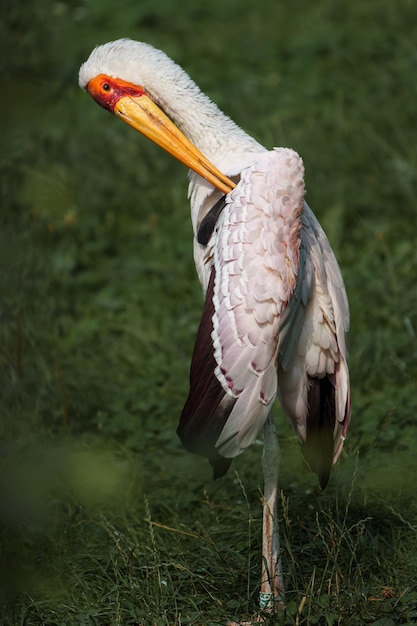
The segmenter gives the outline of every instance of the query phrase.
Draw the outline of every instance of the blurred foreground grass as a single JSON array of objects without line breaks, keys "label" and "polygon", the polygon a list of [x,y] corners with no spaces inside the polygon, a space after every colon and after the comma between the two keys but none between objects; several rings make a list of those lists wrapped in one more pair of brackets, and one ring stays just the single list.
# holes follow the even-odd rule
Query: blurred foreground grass
[{"label": "blurred foreground grass", "polygon": [[266,145],[288,145],[300,151],[306,164],[308,199],[326,230],[340,262],[348,290],[352,313],[351,360],[354,411],[346,450],[325,493],[318,494],[314,477],[303,467],[296,441],[277,407],[276,414],[283,450],[281,524],[288,592],[287,614],[268,621],[287,624],[411,624],[417,621],[416,481],[417,417],[417,277],[416,192],[417,8],[412,0],[381,4],[372,0],[299,2],[175,1],[117,3],[93,0],[74,2],[5,2],[1,24],[2,118],[0,245],[0,356],[2,476],[0,481],[2,621],[5,625],[218,624],[256,612],[260,565],[260,445],[238,458],[226,479],[213,484],[206,462],[183,452],[174,432],[187,390],[188,368],[201,307],[201,294],[193,268],[185,170],[155,147],[97,107],[77,86],[77,69],[95,44],[124,35],[150,42],[173,56],[229,115]]}]

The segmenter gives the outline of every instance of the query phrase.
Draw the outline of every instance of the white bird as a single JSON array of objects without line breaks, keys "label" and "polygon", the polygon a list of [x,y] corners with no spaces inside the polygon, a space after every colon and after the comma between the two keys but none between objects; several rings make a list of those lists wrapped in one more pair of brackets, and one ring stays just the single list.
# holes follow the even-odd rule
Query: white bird
[{"label": "white bird", "polygon": [[279,452],[271,411],[276,394],[301,441],[304,456],[324,488],[333,464],[340,455],[350,419],[350,394],[347,352],[349,309],[341,272],[323,229],[304,200],[304,168],[299,154],[287,148],[266,149],[229,119],[196,85],[185,72],[164,53],[145,43],[122,39],[96,47],[80,69],[79,83],[95,100],[181,160],[190,168],[189,194],[194,237],[194,256],[198,275],[205,294],[205,302],[191,363],[189,395],[180,418],[178,433],[186,449],[209,458],[215,477],[225,474],[233,458],[247,448],[264,428],[264,510],[263,549],[260,608],[273,612],[284,599],[278,530],[277,489]]}]

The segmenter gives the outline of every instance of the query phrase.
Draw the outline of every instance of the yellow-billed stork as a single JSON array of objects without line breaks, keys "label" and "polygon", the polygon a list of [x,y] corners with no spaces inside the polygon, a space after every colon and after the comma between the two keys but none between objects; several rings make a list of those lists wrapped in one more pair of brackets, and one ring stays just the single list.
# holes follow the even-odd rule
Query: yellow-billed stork
[{"label": "yellow-billed stork", "polygon": [[271,410],[276,394],[301,441],[303,453],[312,470],[318,474],[321,487],[326,486],[332,466],[342,451],[350,417],[350,389],[347,363],[348,303],[340,269],[325,234],[304,198],[304,171],[301,157],[291,149],[278,148],[268,151],[227,117],[166,54],[145,43],[122,39],[96,47],[80,69],[79,84],[100,104],[175,156],[190,168],[189,194],[194,235],[194,259],[206,298],[191,363],[189,395],[180,418],[178,433],[186,449],[209,458],[216,478],[227,472],[233,458],[247,448],[264,428],[263,469],[264,473],[263,560],[260,607],[271,612],[283,601],[284,586],[278,533],[277,494],[279,451]]}]

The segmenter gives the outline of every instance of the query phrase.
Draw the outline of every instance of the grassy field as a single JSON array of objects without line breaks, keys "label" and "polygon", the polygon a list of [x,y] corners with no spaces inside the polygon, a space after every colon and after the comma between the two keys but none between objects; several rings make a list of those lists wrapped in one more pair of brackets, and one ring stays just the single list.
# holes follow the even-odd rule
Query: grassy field
[{"label": "grassy field", "polygon": [[122,36],[144,40],[168,52],[230,116],[267,146],[291,146],[304,156],[308,201],[324,226],[342,267],[351,306],[352,425],[342,457],[323,494],[301,460],[299,446],[278,406],[274,407],[282,449],[280,518],[288,604],[284,615],[266,618],[266,624],[377,626],[417,623],[417,336],[417,119],[417,8],[415,1],[335,0],[215,0],[203,3],[193,0],[38,2],[5,0],[0,24],[2,112],[0,247],[0,536],[1,625],[10,626],[216,625],[256,614],[260,571],[261,511],[261,443],[237,459],[227,477],[214,483],[206,461],[183,452],[174,430],[188,389],[188,369],[203,299],[192,262],[191,232],[184,167],[99,107],[77,87],[77,70],[95,44]]}]

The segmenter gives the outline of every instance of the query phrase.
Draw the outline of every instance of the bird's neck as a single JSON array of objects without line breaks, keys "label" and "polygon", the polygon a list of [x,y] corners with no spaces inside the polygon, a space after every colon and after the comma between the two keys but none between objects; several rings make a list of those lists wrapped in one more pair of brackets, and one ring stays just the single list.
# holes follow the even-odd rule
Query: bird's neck
[{"label": "bird's neck", "polygon": [[164,111],[178,126],[181,130],[207,158],[221,169],[225,164],[232,161],[237,154],[241,156],[247,153],[259,152],[264,149],[258,142],[244,131],[231,119],[222,112],[187,76],[188,80],[186,86],[179,81],[175,85],[171,82],[165,85],[163,80],[158,83],[158,93],[150,93],[151,96]]}]

